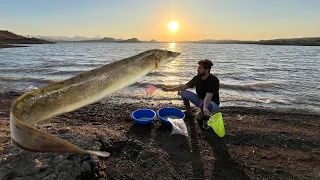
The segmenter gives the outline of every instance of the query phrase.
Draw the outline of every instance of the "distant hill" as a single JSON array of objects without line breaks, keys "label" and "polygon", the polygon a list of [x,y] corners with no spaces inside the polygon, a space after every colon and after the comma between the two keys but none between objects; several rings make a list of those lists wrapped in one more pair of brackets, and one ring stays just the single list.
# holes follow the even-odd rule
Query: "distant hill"
[{"label": "distant hill", "polygon": [[159,43],[159,42],[153,39],[149,41],[145,41],[147,42],[152,43]]},{"label": "distant hill", "polygon": [[310,37],[306,38],[301,38],[283,39],[266,40],[262,40],[258,41],[258,44],[271,45],[292,45],[309,46],[320,46],[320,37]]},{"label": "distant hill", "polygon": [[119,40],[114,38],[109,37],[105,37],[101,39],[88,40],[78,41],[75,42],[106,42],[111,43],[112,42],[116,42]]},{"label": "distant hill", "polygon": [[256,43],[256,41],[249,41],[233,40],[200,40],[198,41],[186,41],[184,42],[191,43],[196,43],[211,44],[249,44]]},{"label": "distant hill", "polygon": [[118,39],[110,37],[105,37],[101,39],[82,40],[79,40],[65,41],[62,42],[98,42],[115,43],[159,43],[159,42],[153,39],[149,41],[142,41],[136,38],[124,39],[126,40],[122,39]]},{"label": "distant hill", "polygon": [[82,42],[105,42],[120,43],[157,43],[159,42],[153,39],[149,41],[140,41],[139,39],[135,38],[126,39],[126,40],[121,39],[117,39],[110,37],[106,37],[104,38],[95,40],[81,41]]},{"label": "distant hill", "polygon": [[13,33],[8,31],[0,30],[0,40],[7,39],[21,39],[26,38],[26,37],[19,35]]},{"label": "distant hill", "polygon": [[212,44],[252,44],[271,45],[286,45],[305,46],[320,46],[320,37],[309,37],[307,38],[300,38],[280,39],[263,40],[255,41],[251,41],[231,40],[209,40],[189,41],[185,41],[183,42],[193,43]]},{"label": "distant hill", "polygon": [[27,38],[23,36],[15,34],[6,30],[0,30],[0,44],[51,44],[56,42],[53,42],[40,39],[34,38]]},{"label": "distant hill", "polygon": [[126,40],[116,41],[119,43],[139,43],[143,42],[141,41],[136,38],[131,38]]},{"label": "distant hill", "polygon": [[114,38],[108,37],[104,37],[106,38],[103,38],[97,41],[106,42],[115,42],[119,40]]},{"label": "distant hill", "polygon": [[76,36],[72,37],[62,36],[46,36],[34,35],[36,36],[31,36],[33,37],[49,41],[60,42],[97,42],[116,43],[159,43],[161,42],[153,39],[148,41],[142,41],[136,38],[124,39],[120,38],[106,37],[102,38],[98,36],[94,37],[86,37]]},{"label": "distant hill", "polygon": [[76,41],[74,42],[80,41],[84,41],[97,40],[102,38],[98,36],[94,37],[87,37],[77,36],[77,35],[72,37],[62,36],[44,36],[36,35],[32,35],[32,37],[39,39],[47,40],[48,41],[60,42],[64,42],[68,41],[66,42],[72,41],[70,42]]}]

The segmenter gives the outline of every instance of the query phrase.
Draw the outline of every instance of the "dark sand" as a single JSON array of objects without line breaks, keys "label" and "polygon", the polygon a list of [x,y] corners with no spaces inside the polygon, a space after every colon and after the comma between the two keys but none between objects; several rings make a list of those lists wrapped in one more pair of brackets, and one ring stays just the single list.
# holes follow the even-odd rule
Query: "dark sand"
[{"label": "dark sand", "polygon": [[104,138],[108,150],[112,155],[108,158],[92,157],[85,155],[62,153],[37,153],[22,151],[15,148],[10,144],[9,111],[11,104],[19,95],[13,93],[9,94],[0,94],[0,179],[129,179],[242,179],[320,179],[320,116],[303,113],[257,108],[224,107],[220,109],[224,116],[226,132],[226,136],[222,138],[218,137],[212,130],[206,131],[201,130],[198,123],[192,118],[185,118],[189,133],[189,137],[177,135],[170,135],[172,127],[162,125],[158,118],[149,126],[136,125],[130,116],[133,111],[139,108],[150,108],[154,110],[167,106],[171,106],[183,109],[183,106],[177,106],[170,104],[113,104],[105,103],[108,99],[82,108],[70,113],[67,113],[35,126],[85,148],[99,150],[102,146],[99,142],[99,136]]}]

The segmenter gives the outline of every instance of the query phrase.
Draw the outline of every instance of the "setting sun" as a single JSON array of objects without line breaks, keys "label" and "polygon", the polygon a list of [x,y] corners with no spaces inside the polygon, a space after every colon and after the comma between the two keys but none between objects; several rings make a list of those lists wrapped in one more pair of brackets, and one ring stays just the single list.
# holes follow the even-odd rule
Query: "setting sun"
[{"label": "setting sun", "polygon": [[177,32],[179,28],[179,25],[176,21],[172,21],[168,23],[168,29],[172,32]]}]

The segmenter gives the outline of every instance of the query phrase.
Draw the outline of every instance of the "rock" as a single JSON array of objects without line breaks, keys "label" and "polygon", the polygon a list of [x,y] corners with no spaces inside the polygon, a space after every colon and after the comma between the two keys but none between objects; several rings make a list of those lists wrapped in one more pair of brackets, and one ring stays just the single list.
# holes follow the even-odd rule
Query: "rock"
[{"label": "rock", "polygon": [[57,178],[55,179],[58,180],[63,180],[70,179],[71,180],[76,179],[76,177],[70,176],[69,171],[64,171],[59,173]]},{"label": "rock", "polygon": [[25,178],[23,177],[18,177],[14,178],[14,180],[25,180]]},{"label": "rock", "polygon": [[32,169],[28,170],[26,174],[28,175],[32,175],[37,173],[41,170],[40,169],[38,166],[34,166]]},{"label": "rock", "polygon": [[99,173],[100,178],[102,178],[106,177],[106,173],[103,171]]},{"label": "rock", "polygon": [[86,173],[91,171],[91,167],[88,162],[84,161],[83,163],[82,161],[81,167],[81,171],[82,173]]},{"label": "rock", "polygon": [[50,174],[50,175],[43,178],[43,180],[55,180],[57,177],[57,175],[53,173],[54,174]]},{"label": "rock", "polygon": [[114,127],[114,129],[119,130],[121,130],[121,126],[117,124],[115,124]]},{"label": "rock", "polygon": [[14,179],[16,177],[16,173],[13,171],[5,172],[1,170],[0,172],[3,172],[1,173],[0,174],[0,179],[3,180],[1,179],[6,180]]},{"label": "rock", "polygon": [[39,170],[40,172],[44,172],[44,171],[48,170],[48,165],[43,165],[45,166],[41,166]]},{"label": "rock", "polygon": [[101,144],[99,142],[95,142],[94,145],[89,149],[98,150],[101,148]]},{"label": "rock", "polygon": [[62,163],[58,164],[56,168],[55,169],[55,173],[58,174],[63,171],[72,169],[72,168],[74,165],[73,161],[68,160],[64,160]]},{"label": "rock", "polygon": [[64,128],[66,129],[59,129],[58,132],[60,134],[64,134],[70,131],[70,129],[68,128]]},{"label": "rock", "polygon": [[88,161],[92,160],[91,155],[85,155],[81,157],[81,162],[84,161]]},{"label": "rock", "polygon": [[84,124],[80,122],[79,122],[75,125],[78,126],[82,126]]},{"label": "rock", "polygon": [[53,164],[51,165],[55,165],[62,161],[62,160],[66,158],[62,155],[59,155],[53,158],[51,163]]},{"label": "rock", "polygon": [[50,125],[47,125],[46,128],[48,130],[52,130],[54,128]]}]

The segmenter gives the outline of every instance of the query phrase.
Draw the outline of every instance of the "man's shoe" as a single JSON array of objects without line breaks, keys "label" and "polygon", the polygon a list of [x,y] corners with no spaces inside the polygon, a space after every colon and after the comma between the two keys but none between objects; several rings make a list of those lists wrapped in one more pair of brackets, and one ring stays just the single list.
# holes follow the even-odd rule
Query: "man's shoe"
[{"label": "man's shoe", "polygon": [[208,120],[203,120],[203,123],[202,128],[206,130],[210,128],[208,125]]},{"label": "man's shoe", "polygon": [[207,130],[207,129],[211,128],[208,126],[208,120],[209,122],[210,116],[209,115],[203,114],[203,121],[202,125],[203,129]]}]

